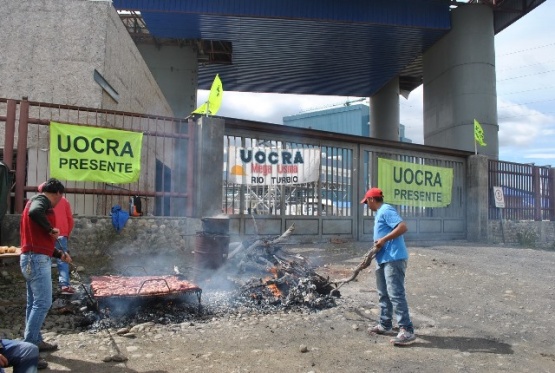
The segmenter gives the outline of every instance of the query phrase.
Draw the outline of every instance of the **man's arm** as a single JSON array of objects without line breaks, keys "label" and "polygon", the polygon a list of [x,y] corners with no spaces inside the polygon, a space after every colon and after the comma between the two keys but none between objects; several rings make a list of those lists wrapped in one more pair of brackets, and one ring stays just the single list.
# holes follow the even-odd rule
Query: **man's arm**
[{"label": "man's arm", "polygon": [[31,201],[31,204],[29,210],[29,215],[30,219],[40,226],[46,230],[50,232],[51,228],[53,228],[48,220],[46,216],[46,211],[51,208],[51,203],[46,197],[42,198],[39,197]]},{"label": "man's arm", "polygon": [[385,243],[398,237],[402,235],[408,231],[408,227],[404,221],[401,221],[392,231],[383,237],[379,239],[375,242],[375,247],[376,245],[377,249],[381,249],[385,244]]}]

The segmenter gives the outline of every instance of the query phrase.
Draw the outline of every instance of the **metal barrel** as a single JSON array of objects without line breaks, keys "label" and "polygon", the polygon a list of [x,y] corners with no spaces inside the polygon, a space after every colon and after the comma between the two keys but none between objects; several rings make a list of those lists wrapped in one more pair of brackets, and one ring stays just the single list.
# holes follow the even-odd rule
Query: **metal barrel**
[{"label": "metal barrel", "polygon": [[221,267],[227,258],[230,239],[229,235],[215,234],[209,234],[205,232],[197,232],[196,237],[194,256],[195,266],[196,270],[202,270],[206,269],[211,270],[215,270]]}]

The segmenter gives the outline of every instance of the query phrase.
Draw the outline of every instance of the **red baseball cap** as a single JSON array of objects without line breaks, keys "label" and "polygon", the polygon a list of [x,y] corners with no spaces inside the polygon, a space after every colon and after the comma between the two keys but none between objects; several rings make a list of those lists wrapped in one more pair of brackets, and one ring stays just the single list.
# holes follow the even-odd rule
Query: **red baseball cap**
[{"label": "red baseball cap", "polygon": [[381,189],[377,188],[371,188],[366,192],[364,197],[361,201],[360,203],[363,204],[367,203],[367,198],[383,197],[383,193]]}]

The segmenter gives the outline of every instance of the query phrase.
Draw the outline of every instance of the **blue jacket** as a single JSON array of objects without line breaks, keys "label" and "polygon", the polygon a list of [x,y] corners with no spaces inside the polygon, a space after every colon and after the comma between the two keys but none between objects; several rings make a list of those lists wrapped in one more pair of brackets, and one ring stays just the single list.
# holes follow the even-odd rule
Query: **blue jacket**
[{"label": "blue jacket", "polygon": [[112,223],[114,227],[118,233],[123,229],[126,223],[129,218],[129,213],[121,208],[121,206],[116,204],[111,208]]}]

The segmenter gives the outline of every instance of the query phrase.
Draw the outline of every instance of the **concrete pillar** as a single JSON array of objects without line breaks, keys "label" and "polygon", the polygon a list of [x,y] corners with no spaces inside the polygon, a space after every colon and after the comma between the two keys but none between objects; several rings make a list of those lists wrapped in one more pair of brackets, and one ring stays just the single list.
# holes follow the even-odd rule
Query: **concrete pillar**
[{"label": "concrete pillar", "polygon": [[194,189],[195,201],[194,217],[212,217],[222,213],[223,173],[223,162],[224,136],[225,124],[224,120],[203,116],[198,119],[196,132],[197,136],[196,147],[196,154],[195,185]]},{"label": "concrete pillar", "polygon": [[400,121],[399,100],[399,78],[395,77],[370,98],[370,115],[371,137],[387,140],[399,141],[399,125]]},{"label": "concrete pillar", "polygon": [[488,236],[488,157],[481,155],[469,156],[467,163],[467,195],[466,199],[467,203],[467,240],[477,242],[488,242]]},{"label": "concrete pillar", "polygon": [[478,153],[498,159],[498,130],[493,17],[491,6],[480,4],[462,4],[451,12],[452,28],[448,34],[426,52],[423,57],[424,87],[424,144],[429,145],[471,151],[475,151],[473,122],[476,118],[481,123],[487,147],[478,146]]},{"label": "concrete pillar", "polygon": [[196,109],[198,74],[197,52],[193,46],[181,46],[165,45],[160,47],[150,44],[137,44],[137,47],[172,109],[175,117],[180,118],[187,117],[190,113]]}]

